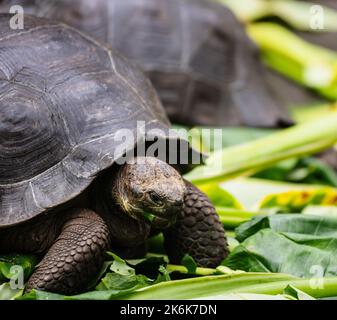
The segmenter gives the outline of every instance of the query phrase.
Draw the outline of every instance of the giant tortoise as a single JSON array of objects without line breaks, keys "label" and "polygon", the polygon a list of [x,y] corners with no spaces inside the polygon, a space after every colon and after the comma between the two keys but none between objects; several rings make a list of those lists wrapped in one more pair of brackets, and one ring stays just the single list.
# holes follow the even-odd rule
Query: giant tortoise
[{"label": "giant tortoise", "polygon": [[[227,253],[225,233],[213,206],[205,195],[182,177],[178,171],[189,167],[173,161],[171,166],[168,160],[179,150],[188,149],[187,160],[191,159],[189,148],[180,148],[188,143],[169,131],[170,124],[151,84],[141,71],[116,52],[105,47],[86,35],[64,24],[26,15],[24,30],[10,29],[10,14],[0,14],[0,253],[13,253],[38,254],[42,260],[30,278],[26,290],[37,289],[66,294],[74,294],[86,290],[100,271],[108,249],[128,259],[144,255],[146,239],[152,234],[163,230],[166,239],[165,246],[172,262],[178,263],[185,254],[190,254],[200,266],[210,267],[218,265]],[[168,148],[162,160],[153,152],[155,142]],[[128,139],[137,131],[138,123],[143,123],[142,134],[135,135],[136,139]],[[137,152],[144,147],[145,153]],[[123,132],[129,133],[123,138]]]}]

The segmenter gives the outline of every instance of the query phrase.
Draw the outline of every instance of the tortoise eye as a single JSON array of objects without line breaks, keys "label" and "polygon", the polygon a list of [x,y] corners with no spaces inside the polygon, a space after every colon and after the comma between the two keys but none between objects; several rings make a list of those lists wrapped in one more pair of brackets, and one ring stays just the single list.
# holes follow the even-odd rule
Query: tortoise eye
[{"label": "tortoise eye", "polygon": [[158,206],[160,206],[164,203],[163,202],[160,196],[154,191],[150,191],[149,193],[149,197],[151,201],[152,202]]}]

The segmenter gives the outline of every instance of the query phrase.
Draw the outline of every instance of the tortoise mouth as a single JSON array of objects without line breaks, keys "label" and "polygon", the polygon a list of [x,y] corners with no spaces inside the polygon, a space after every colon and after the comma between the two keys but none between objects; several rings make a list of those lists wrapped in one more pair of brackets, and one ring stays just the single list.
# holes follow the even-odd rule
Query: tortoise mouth
[{"label": "tortoise mouth", "polygon": [[153,227],[157,229],[166,229],[170,227],[175,223],[176,219],[172,218],[173,217],[167,218],[161,216],[149,213],[147,213],[147,212],[143,214],[144,217],[146,222],[147,222]]},{"label": "tortoise mouth", "polygon": [[152,223],[151,222],[151,226],[157,229],[163,230],[167,229],[173,225],[176,222],[171,219],[167,219],[160,217],[156,217]]}]

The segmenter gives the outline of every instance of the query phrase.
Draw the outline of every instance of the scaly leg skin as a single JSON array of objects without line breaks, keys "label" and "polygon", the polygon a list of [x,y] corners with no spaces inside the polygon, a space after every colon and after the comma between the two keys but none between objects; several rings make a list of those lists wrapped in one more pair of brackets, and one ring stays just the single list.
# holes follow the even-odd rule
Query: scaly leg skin
[{"label": "scaly leg skin", "polygon": [[102,218],[93,211],[85,209],[77,209],[70,212],[59,236],[49,250],[29,280],[26,289],[28,291],[35,289],[69,295],[80,293],[88,289],[88,284],[93,281],[103,265],[106,251],[109,246],[109,234],[108,227]]},{"label": "scaly leg skin", "polygon": [[185,197],[184,210],[178,218],[176,224],[170,229],[164,233],[165,240],[164,245],[171,263],[180,264],[184,255],[188,254],[194,258],[198,266],[213,268],[219,265],[228,253],[228,247],[224,229],[216,212],[214,207],[206,195],[190,183],[186,181],[187,192]]}]

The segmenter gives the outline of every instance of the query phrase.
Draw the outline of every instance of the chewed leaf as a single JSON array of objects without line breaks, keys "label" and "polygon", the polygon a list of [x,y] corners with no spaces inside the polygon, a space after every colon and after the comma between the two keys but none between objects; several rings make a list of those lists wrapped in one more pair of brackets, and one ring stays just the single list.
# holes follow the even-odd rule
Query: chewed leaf
[{"label": "chewed leaf", "polygon": [[308,206],[314,205],[327,206],[337,206],[337,190],[330,188],[319,188],[321,189],[303,190],[294,190],[276,194],[269,195],[264,198],[260,203],[258,207],[260,209],[274,208],[278,208],[282,211],[291,213],[292,212],[298,213]]},{"label": "chewed leaf", "polygon": [[107,273],[96,288],[97,291],[104,290],[133,290],[149,285],[153,281],[142,275],[137,275],[134,268],[130,267],[125,260],[122,259],[113,253],[109,252],[108,254],[114,258],[114,260],[110,267],[111,272]]},{"label": "chewed leaf", "polygon": [[112,256],[114,259],[113,263],[111,265],[110,270],[114,272],[123,276],[127,276],[131,274],[135,274],[135,270],[129,266],[128,265],[125,260],[121,259],[121,258],[114,254],[109,252],[108,254]]},{"label": "chewed leaf", "polygon": [[207,185],[203,185],[199,186],[200,190],[204,192],[210,199],[215,206],[222,207],[238,209],[244,209],[243,207],[235,197],[231,194],[218,185],[216,184],[205,184]]}]

